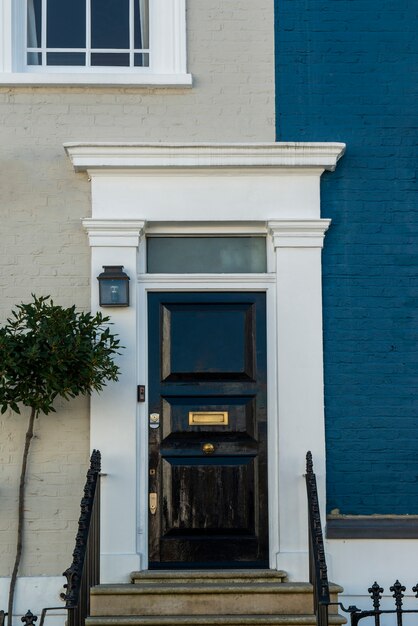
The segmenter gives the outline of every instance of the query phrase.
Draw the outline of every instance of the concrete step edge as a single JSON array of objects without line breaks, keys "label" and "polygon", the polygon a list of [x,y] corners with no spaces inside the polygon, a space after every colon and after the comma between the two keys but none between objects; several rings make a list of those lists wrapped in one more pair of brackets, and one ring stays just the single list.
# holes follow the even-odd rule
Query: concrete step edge
[{"label": "concrete step edge", "polygon": [[143,581],[148,582],[155,581],[172,580],[174,581],[180,579],[184,580],[209,579],[215,580],[220,579],[251,579],[257,580],[262,579],[266,579],[274,581],[287,578],[287,572],[280,570],[244,570],[246,569],[236,570],[233,569],[229,570],[155,570],[135,571],[131,573],[131,581]]},{"label": "concrete step edge", "polygon": [[[171,624],[189,626],[210,624],[222,626],[229,625],[234,626],[260,624],[269,624],[281,626],[287,624],[291,626],[308,626],[317,624],[315,615],[285,615],[274,615],[260,614],[258,615],[153,615],[140,616],[132,615],[126,617],[114,615],[103,617],[87,617],[85,626],[168,626]],[[348,621],[341,615],[336,614],[329,616],[329,623],[336,626],[344,624]]]},{"label": "concrete step edge", "polygon": [[312,594],[312,585],[309,583],[285,583],[279,582],[273,583],[243,582],[216,584],[207,582],[203,583],[174,583],[163,583],[157,586],[155,583],[129,584],[105,584],[94,587],[90,590],[92,595],[149,595],[180,594],[185,593],[188,595],[192,594],[233,593],[251,594],[256,593],[265,594],[269,593],[288,594]]}]

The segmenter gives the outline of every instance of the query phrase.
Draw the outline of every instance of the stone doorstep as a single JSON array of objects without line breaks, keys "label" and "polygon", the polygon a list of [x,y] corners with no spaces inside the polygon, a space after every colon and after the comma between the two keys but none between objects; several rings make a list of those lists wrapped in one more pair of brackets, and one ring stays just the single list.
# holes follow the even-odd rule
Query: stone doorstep
[{"label": "stone doorstep", "polygon": [[[126,616],[92,617],[87,618],[86,622],[86,626],[316,626],[316,619],[314,615],[264,615],[175,615],[153,616]],[[347,622],[346,618],[340,615],[329,615],[329,624],[332,626],[341,626]]]},{"label": "stone doorstep", "polygon": [[149,583],[160,584],[165,581],[178,582],[211,582],[228,580],[230,582],[285,582],[287,579],[287,572],[280,570],[273,570],[265,569],[255,570],[247,569],[234,570],[229,570],[148,570],[137,572],[132,572],[131,577],[132,583],[136,584]]},{"label": "stone doorstep", "polygon": [[205,614],[209,615],[220,614],[313,614],[313,601],[312,586],[308,583],[287,583],[277,582],[259,583],[239,582],[231,583],[229,579],[222,582],[194,582],[190,583],[176,582],[165,582],[158,585],[152,583],[117,585],[102,585],[92,588],[90,610],[92,616],[103,615],[190,615]]},{"label": "stone doorstep", "polygon": [[[316,624],[313,612],[313,595],[312,584],[305,582],[286,582],[286,572],[271,570],[153,570],[131,573],[132,584],[103,584],[91,589],[90,617],[86,626],[135,626],[181,624],[188,626],[195,624],[231,625],[246,624],[254,626],[266,624],[310,626]],[[336,605],[330,608],[330,624],[344,624],[346,619],[338,615]],[[337,585],[330,584],[331,601],[335,602],[342,588]]]}]

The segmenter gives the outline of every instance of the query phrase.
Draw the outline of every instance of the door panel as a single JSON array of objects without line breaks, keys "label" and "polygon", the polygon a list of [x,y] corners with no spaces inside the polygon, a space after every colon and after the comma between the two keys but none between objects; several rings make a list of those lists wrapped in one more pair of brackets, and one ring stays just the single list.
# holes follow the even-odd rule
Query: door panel
[{"label": "door panel", "polygon": [[149,325],[149,399],[150,413],[159,414],[159,423],[150,424],[149,436],[150,454],[150,492],[157,494],[157,511],[149,514],[150,567],[169,567],[266,566],[268,552],[267,519],[266,394],[266,318],[264,293],[153,293],[148,295]]},{"label": "door panel", "polygon": [[254,318],[252,307],[245,304],[235,303],[212,303],[192,302],[179,304],[175,303],[163,304],[161,308],[162,324],[162,377],[164,381],[183,380],[196,381],[227,379],[239,380],[253,378],[253,327]]}]

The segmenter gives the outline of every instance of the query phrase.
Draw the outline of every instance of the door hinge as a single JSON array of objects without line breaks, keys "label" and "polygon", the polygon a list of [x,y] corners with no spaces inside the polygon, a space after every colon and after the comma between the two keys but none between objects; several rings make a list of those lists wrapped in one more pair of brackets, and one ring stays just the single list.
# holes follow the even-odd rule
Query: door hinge
[{"label": "door hinge", "polygon": [[137,401],[140,402],[145,402],[145,385],[138,385],[137,388]]}]

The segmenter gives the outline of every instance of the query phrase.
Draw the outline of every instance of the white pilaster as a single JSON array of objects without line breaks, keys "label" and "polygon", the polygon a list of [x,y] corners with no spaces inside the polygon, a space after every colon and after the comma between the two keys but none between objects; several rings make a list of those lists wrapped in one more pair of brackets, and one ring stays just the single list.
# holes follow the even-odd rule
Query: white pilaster
[{"label": "white pilaster", "polygon": [[141,569],[137,549],[137,402],[136,396],[137,376],[137,262],[138,248],[145,224],[143,220],[106,220],[84,219],[83,224],[88,233],[92,257],[91,270],[91,311],[99,310],[97,275],[102,271],[102,265],[123,265],[125,271],[130,277],[130,306],[126,308],[102,308],[102,312],[111,317],[112,331],[118,334],[123,348],[117,361],[121,371],[119,381],[109,383],[100,394],[93,394],[91,401],[91,425],[90,446],[101,451],[103,466],[101,513],[101,570],[102,580],[108,582],[127,582],[130,571]]},{"label": "white pilaster", "polygon": [[268,224],[276,254],[277,298],[277,373],[278,441],[279,475],[278,479],[280,551],[277,556],[277,568],[287,570],[293,580],[307,580],[308,574],[307,531],[307,509],[304,476],[304,461],[307,450],[312,450],[315,461],[321,508],[325,505],[325,452],[323,378],[321,268],[321,252],[325,231],[329,228],[330,220],[323,219],[309,220],[294,220],[272,221]]}]

